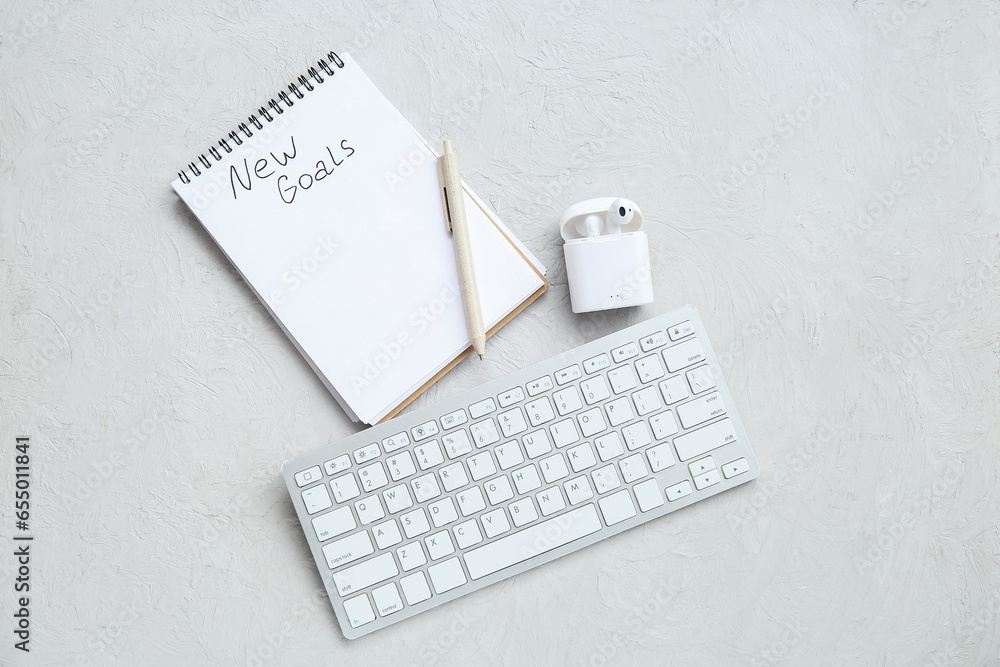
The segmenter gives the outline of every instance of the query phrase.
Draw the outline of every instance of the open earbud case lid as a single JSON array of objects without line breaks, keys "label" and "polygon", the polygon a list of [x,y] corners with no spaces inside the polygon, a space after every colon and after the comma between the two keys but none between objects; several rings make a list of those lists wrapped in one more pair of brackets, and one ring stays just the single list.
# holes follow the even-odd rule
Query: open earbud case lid
[{"label": "open earbud case lid", "polygon": [[[577,229],[577,222],[584,220],[588,215],[599,215],[603,221],[607,217],[608,209],[618,197],[604,197],[591,199],[574,204],[566,209],[562,216],[560,225],[562,238],[566,241],[570,241],[585,238]],[[639,231],[643,223],[643,216],[638,206],[633,206],[634,215],[632,221],[626,225],[621,226],[621,233],[630,233]],[[596,238],[607,238],[603,236]]]}]

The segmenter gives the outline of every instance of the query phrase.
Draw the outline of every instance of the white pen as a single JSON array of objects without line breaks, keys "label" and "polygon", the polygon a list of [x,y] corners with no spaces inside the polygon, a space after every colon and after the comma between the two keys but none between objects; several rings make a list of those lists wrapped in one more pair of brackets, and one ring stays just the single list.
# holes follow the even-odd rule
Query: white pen
[{"label": "white pen", "polygon": [[437,160],[439,179],[441,185],[447,228],[452,234],[456,252],[460,281],[466,316],[467,325],[474,350],[483,359],[486,339],[478,290],[472,256],[472,251],[464,203],[464,197],[457,159],[450,140],[444,139],[443,153]]}]

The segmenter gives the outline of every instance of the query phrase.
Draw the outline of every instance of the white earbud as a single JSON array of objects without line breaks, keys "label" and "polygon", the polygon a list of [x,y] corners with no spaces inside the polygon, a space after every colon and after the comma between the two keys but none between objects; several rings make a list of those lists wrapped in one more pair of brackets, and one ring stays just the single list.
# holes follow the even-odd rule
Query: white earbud
[{"label": "white earbud", "polygon": [[621,234],[621,225],[627,225],[633,220],[634,214],[634,204],[631,200],[620,198],[614,201],[609,208],[607,215],[605,227],[606,233],[611,234]]},{"label": "white earbud", "polygon": [[594,238],[600,236],[604,226],[604,222],[599,215],[591,215],[587,216],[576,223],[576,230],[582,237],[589,238]]}]

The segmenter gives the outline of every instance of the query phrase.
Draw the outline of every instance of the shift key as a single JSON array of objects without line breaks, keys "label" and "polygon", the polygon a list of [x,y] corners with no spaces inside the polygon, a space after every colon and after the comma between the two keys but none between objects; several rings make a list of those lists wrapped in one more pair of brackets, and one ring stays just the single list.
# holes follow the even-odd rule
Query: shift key
[{"label": "shift key", "polygon": [[681,461],[689,460],[723,445],[736,441],[737,437],[732,422],[728,417],[709,425],[675,438],[674,445]]},{"label": "shift key", "polygon": [[341,596],[345,596],[351,592],[363,589],[397,575],[398,571],[395,562],[391,553],[386,553],[377,557],[335,573],[333,577],[335,583]]}]

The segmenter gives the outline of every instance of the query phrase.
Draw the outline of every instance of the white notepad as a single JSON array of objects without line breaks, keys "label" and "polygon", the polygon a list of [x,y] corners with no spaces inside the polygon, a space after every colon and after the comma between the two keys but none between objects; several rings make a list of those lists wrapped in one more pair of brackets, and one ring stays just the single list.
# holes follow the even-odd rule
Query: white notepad
[{"label": "white notepad", "polygon": [[[471,350],[452,239],[447,232],[434,153],[348,55],[321,64],[194,163],[171,184],[216,241],[352,419],[374,424],[404,405]],[[545,289],[544,268],[466,186],[466,206],[485,326],[492,332]]]}]

